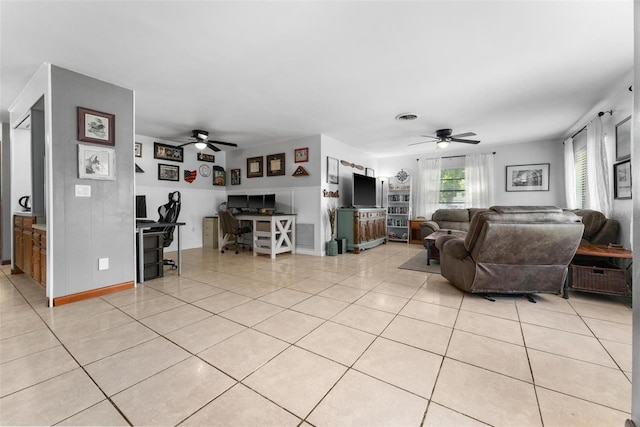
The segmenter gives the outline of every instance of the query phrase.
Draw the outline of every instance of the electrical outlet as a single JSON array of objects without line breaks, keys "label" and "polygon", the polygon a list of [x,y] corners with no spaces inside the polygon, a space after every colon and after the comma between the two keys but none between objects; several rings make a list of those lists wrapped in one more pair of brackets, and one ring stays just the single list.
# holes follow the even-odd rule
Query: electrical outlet
[{"label": "electrical outlet", "polygon": [[109,269],[109,258],[100,258],[98,268],[99,266],[99,270],[105,270]]}]

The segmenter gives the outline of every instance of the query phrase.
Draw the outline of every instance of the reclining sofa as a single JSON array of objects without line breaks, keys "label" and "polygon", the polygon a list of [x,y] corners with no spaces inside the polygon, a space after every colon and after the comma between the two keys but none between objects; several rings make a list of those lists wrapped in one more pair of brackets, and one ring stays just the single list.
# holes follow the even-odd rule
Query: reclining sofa
[{"label": "reclining sofa", "polygon": [[568,267],[582,238],[584,227],[580,217],[574,213],[553,207],[517,206],[496,206],[489,209],[476,212],[470,222],[467,234],[464,239],[448,235],[440,236],[435,243],[440,252],[441,274],[455,286],[464,291],[475,293],[561,293]]}]

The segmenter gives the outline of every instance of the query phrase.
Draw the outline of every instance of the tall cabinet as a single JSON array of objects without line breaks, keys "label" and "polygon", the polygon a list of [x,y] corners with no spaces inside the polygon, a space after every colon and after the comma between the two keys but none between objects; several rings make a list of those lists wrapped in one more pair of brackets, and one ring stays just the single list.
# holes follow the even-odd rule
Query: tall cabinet
[{"label": "tall cabinet", "polygon": [[390,178],[387,201],[387,233],[389,241],[395,241],[408,242],[410,237],[411,199],[411,177],[406,171],[401,170],[395,176]]}]

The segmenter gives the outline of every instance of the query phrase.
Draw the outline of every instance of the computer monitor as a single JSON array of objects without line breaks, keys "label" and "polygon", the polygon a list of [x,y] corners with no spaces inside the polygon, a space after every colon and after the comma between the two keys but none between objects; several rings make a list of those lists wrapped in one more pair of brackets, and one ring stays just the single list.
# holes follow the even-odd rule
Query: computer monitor
[{"label": "computer monitor", "polygon": [[248,198],[248,208],[253,209],[259,210],[263,208],[263,203],[264,203],[263,199],[263,195],[249,195]]},{"label": "computer monitor", "polygon": [[227,206],[228,209],[246,209],[248,206],[248,200],[246,195],[228,195]]},{"label": "computer monitor", "polygon": [[274,194],[267,194],[265,195],[264,196],[264,203],[263,205],[264,209],[269,210],[276,210],[276,195]]},{"label": "computer monitor", "polygon": [[147,218],[146,201],[146,196],[144,195],[136,195],[136,219],[143,219]]}]

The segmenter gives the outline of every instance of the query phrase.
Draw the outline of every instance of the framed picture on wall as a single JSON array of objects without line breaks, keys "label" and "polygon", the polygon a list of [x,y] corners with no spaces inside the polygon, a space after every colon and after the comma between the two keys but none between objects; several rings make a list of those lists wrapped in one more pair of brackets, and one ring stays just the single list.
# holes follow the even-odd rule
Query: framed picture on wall
[{"label": "framed picture on wall", "polygon": [[78,147],[78,177],[81,179],[108,180],[115,180],[115,176],[116,156],[115,149],[111,148],[101,147],[79,144]]},{"label": "framed picture on wall", "polygon": [[374,169],[370,168],[365,168],[365,175],[369,177],[375,177],[375,173]]},{"label": "framed picture on wall", "polygon": [[81,141],[113,146],[115,143],[115,115],[81,107],[77,107],[78,123],[78,140]]},{"label": "framed picture on wall", "polygon": [[158,180],[173,181],[179,181],[179,166],[174,165],[162,164],[158,164]]},{"label": "framed picture on wall", "polygon": [[213,181],[213,185],[216,186],[225,186],[225,169],[220,166],[213,166],[212,169]]},{"label": "framed picture on wall", "polygon": [[134,145],[134,151],[135,157],[142,157],[142,143],[139,142],[135,142]]},{"label": "framed picture on wall", "polygon": [[516,165],[506,166],[506,192],[532,191],[549,191],[549,175],[550,163],[538,164]]},{"label": "framed picture on wall", "polygon": [[285,175],[285,153],[278,153],[280,154],[267,155],[267,176],[276,176]]},{"label": "framed picture on wall", "polygon": [[308,148],[300,148],[294,150],[294,159],[295,163],[304,162],[308,162],[309,160],[308,153]]},{"label": "framed picture on wall", "polygon": [[339,163],[337,159],[331,157],[327,157],[327,183],[334,184],[339,184]]},{"label": "framed picture on wall", "polygon": [[156,159],[174,161],[179,162],[183,162],[184,160],[183,148],[154,142],[154,158]]},{"label": "framed picture on wall", "polygon": [[614,199],[632,199],[632,187],[631,164],[630,159],[619,163],[614,164]]},{"label": "framed picture on wall", "polygon": [[230,171],[230,175],[231,185],[240,185],[241,183],[241,169],[233,169]]},{"label": "framed picture on wall", "polygon": [[631,146],[631,115],[625,119],[617,124],[615,133],[616,135],[616,161],[626,160],[626,159],[630,158]]},{"label": "framed picture on wall", "polygon": [[259,177],[263,177],[263,156],[257,157],[247,158],[247,178]]}]

